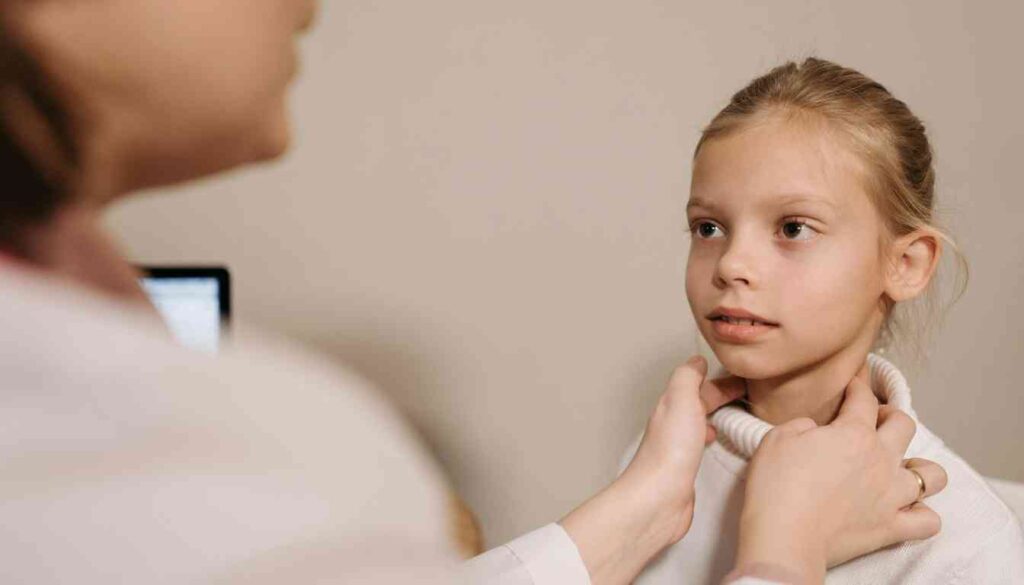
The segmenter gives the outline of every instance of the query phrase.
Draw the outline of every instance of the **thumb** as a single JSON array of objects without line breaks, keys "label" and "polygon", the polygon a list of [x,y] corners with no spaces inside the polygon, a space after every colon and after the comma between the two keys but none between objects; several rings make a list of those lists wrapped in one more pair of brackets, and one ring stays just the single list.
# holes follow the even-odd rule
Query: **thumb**
[{"label": "thumb", "polygon": [[[675,368],[670,378],[668,385],[659,402],[659,409],[669,410],[677,413],[682,410],[701,409],[702,396],[700,391],[706,375],[708,367],[707,361],[699,355],[694,355],[683,364]],[[715,391],[708,389],[709,395],[713,395]]]},{"label": "thumb", "polygon": [[663,394],[649,419],[640,451],[673,452],[686,458],[693,458],[692,450],[702,450],[706,434],[706,411],[700,396],[700,389],[707,371],[707,362],[701,356],[693,356],[686,362],[675,369]]}]

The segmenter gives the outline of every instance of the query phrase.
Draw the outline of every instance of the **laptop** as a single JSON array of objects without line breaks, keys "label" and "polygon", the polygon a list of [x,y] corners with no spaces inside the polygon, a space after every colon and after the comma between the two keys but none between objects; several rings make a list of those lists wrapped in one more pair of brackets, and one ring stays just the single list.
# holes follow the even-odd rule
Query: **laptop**
[{"label": "laptop", "polygon": [[226,267],[196,267],[140,266],[142,286],[163,318],[175,339],[183,345],[192,349],[215,354],[226,340],[231,318],[231,284],[230,273]]}]

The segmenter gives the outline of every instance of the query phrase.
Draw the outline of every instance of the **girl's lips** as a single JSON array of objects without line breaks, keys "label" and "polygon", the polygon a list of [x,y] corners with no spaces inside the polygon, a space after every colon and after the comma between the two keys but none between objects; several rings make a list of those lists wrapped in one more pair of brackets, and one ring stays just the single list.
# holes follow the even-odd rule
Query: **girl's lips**
[{"label": "girl's lips", "polygon": [[719,319],[711,319],[711,325],[716,337],[722,341],[736,343],[750,343],[756,341],[765,335],[778,328],[778,325],[773,325],[755,322],[752,324],[744,324],[732,323]]}]

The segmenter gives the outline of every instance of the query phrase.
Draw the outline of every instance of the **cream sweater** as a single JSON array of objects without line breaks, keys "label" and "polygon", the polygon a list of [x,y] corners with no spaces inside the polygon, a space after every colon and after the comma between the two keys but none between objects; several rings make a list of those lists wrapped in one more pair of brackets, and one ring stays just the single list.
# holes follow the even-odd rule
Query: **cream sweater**
[{"label": "cream sweater", "polygon": [[[1024,537],[1020,521],[994,493],[980,475],[917,420],[917,431],[905,457],[923,457],[943,465],[950,479],[946,489],[926,501],[942,517],[942,532],[931,540],[901,544],[852,561],[828,571],[827,584],[1024,584]],[[708,448],[696,480],[696,503],[693,524],[687,536],[648,568],[636,581],[640,585],[669,584],[718,584],[733,566],[747,462],[772,426],[737,406],[728,406],[713,414],[712,422],[719,432],[719,440]],[[875,355],[869,355],[872,385],[886,400],[918,420],[911,406],[910,391],[904,377],[891,363]],[[627,463],[635,453],[635,444],[626,459]]]}]

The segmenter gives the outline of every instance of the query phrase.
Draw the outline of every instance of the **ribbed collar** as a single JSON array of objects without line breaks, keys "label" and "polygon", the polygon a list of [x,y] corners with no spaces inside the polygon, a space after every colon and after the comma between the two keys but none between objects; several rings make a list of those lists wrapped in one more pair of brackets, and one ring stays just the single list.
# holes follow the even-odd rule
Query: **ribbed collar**
[{"label": "ribbed collar", "polygon": [[[726,448],[745,459],[750,459],[761,441],[774,426],[754,416],[741,406],[733,404],[723,407],[712,415],[711,422],[719,433],[719,440]],[[875,392],[883,398],[885,403],[893,405],[911,416],[917,422],[917,417],[912,408],[910,389],[902,373],[890,362],[874,354],[868,354],[871,385]]]}]

